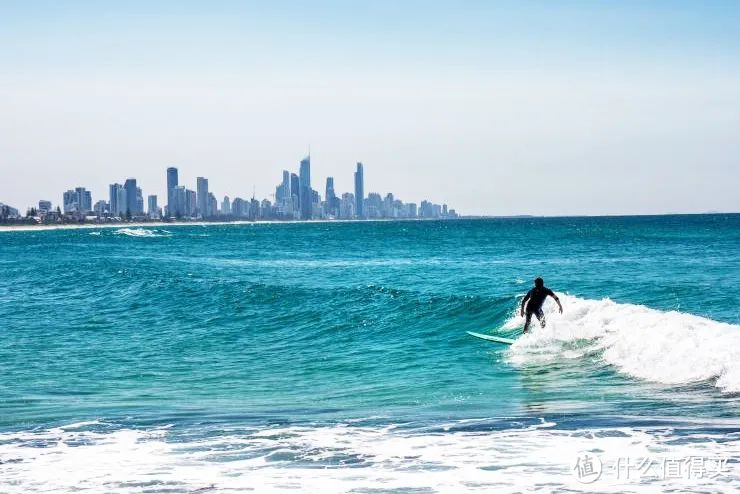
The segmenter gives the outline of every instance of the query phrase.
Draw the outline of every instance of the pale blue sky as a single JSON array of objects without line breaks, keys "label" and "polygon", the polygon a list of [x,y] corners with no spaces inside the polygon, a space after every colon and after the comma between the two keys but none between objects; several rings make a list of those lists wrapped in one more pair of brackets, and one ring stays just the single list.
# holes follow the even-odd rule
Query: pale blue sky
[{"label": "pale blue sky", "polygon": [[60,202],[62,190],[87,185],[95,199],[106,198],[107,184],[134,176],[147,193],[164,194],[166,166],[179,166],[181,181],[194,188],[196,175],[207,176],[216,196],[269,196],[284,169],[294,170],[310,144],[312,150],[314,186],[323,194],[324,177],[334,175],[338,192],[351,191],[354,162],[365,162],[366,191],[393,192],[403,200],[445,202],[467,214],[601,214],[724,211],[740,211],[740,3],[712,1],[539,1],[493,2],[0,2],[0,200],[22,209],[42,198]]}]

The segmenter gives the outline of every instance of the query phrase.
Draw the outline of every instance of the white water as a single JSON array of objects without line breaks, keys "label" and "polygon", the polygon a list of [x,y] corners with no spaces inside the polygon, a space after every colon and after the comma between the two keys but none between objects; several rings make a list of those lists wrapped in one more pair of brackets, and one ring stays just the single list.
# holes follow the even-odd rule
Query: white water
[{"label": "white water", "polygon": [[[737,464],[714,465],[715,478],[641,478],[634,471],[629,479],[617,470],[620,457],[636,462],[645,457],[682,459],[694,456],[712,458],[736,458],[740,452],[740,441],[715,442],[721,436],[693,435],[691,442],[682,443],[668,430],[611,429],[582,431],[554,430],[550,424],[515,430],[476,432],[415,433],[393,428],[354,427],[349,424],[323,427],[272,428],[248,433],[225,432],[212,438],[176,441],[172,429],[163,428],[145,431],[128,429],[104,433],[85,431],[85,423],[44,431],[0,434],[0,493],[117,492],[239,492],[252,489],[257,492],[371,492],[375,490],[404,492],[415,489],[425,492],[551,492],[562,489],[579,492],[673,492],[725,491],[738,482]],[[598,455],[604,466],[601,478],[592,484],[580,484],[573,471],[576,456],[584,450]]]},{"label": "white water", "polygon": [[163,230],[150,229],[140,228],[120,228],[113,233],[119,235],[124,235],[134,237],[161,237],[170,236],[170,232]]},{"label": "white water", "polygon": [[[590,300],[559,294],[564,308],[564,314],[558,314],[556,304],[548,302],[544,308],[547,320],[547,328],[541,329],[533,318],[533,331],[520,339],[512,346],[508,356],[510,362],[516,365],[580,358],[594,354],[616,368],[620,372],[643,380],[672,385],[708,382],[725,392],[740,392],[740,326],[675,311],[661,311],[638,305],[616,303],[608,299]],[[522,326],[522,319],[516,314],[506,322],[505,328],[512,329]]]}]

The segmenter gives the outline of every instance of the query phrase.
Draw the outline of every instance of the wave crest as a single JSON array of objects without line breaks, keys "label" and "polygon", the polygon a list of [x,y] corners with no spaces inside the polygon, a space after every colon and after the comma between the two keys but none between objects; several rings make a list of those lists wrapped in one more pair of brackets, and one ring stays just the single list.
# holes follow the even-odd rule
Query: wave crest
[{"label": "wave crest", "polygon": [[[564,314],[558,315],[555,304],[546,304],[544,311],[548,321],[546,329],[537,328],[513,345],[508,355],[509,360],[515,364],[539,363],[596,354],[620,372],[641,379],[671,385],[712,381],[715,386],[725,392],[740,392],[740,326],[676,311],[662,311],[639,305],[617,303],[608,299],[591,300],[559,294],[564,307]],[[514,329],[523,323],[517,313],[507,321],[503,328]]]},{"label": "wave crest", "polygon": [[113,233],[119,235],[124,235],[132,237],[166,237],[170,236],[170,232],[165,230],[161,230],[138,228],[120,228]]}]

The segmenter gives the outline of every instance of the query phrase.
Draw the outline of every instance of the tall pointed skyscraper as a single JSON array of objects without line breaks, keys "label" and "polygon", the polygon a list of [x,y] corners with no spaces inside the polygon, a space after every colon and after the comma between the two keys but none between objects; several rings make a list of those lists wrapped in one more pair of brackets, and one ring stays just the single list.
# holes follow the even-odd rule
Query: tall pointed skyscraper
[{"label": "tall pointed skyscraper", "polygon": [[358,218],[365,218],[364,205],[364,176],[363,165],[360,161],[357,164],[357,169],[354,175],[355,183],[355,196],[356,206],[355,211]]},{"label": "tall pointed skyscraper", "polygon": [[312,194],[310,174],[310,154],[300,162],[299,176],[300,188],[299,198],[301,217],[303,219],[312,219]]}]

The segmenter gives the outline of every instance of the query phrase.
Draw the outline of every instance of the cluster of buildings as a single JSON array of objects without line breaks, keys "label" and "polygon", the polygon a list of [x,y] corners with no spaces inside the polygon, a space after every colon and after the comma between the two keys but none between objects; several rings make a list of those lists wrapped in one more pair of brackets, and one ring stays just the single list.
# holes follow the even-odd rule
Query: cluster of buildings
[{"label": "cluster of buildings", "polygon": [[[334,190],[334,177],[327,177],[323,196],[312,186],[311,175],[310,155],[300,161],[298,174],[283,170],[282,180],[275,188],[274,201],[225,196],[220,202],[210,190],[207,178],[197,177],[195,191],[179,183],[178,168],[170,167],[166,169],[167,201],[161,208],[157,195],[148,195],[144,201],[144,195],[135,178],[128,178],[122,183],[109,184],[108,199],[93,202],[92,195],[84,186],[64,191],[62,206],[54,209],[50,201],[40,200],[37,208],[30,208],[25,216],[43,223],[102,221],[119,222],[161,220],[296,220],[341,219],[457,218],[457,213],[445,204],[440,205],[423,200],[420,205],[402,202],[391,193],[384,195],[372,192],[365,195],[363,163],[357,163],[354,175],[354,192],[345,192],[340,195]],[[18,211],[0,203],[0,215],[6,211],[5,220],[19,217]]]}]

